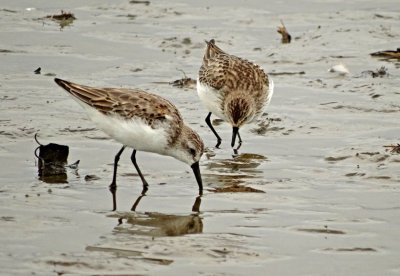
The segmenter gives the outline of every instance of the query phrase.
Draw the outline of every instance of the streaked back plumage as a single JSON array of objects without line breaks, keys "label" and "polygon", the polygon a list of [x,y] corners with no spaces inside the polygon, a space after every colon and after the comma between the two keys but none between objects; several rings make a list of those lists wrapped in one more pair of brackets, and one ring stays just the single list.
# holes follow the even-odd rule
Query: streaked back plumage
[{"label": "streaked back plumage", "polygon": [[183,123],[182,117],[178,109],[169,101],[157,95],[149,93],[145,91],[137,89],[117,88],[100,88],[85,86],[62,80],[56,79],[56,82],[80,102],[88,105],[105,115],[110,115],[119,116],[125,120],[129,120],[135,118],[139,118],[146,122],[150,127],[155,128],[161,123],[169,123],[170,127],[171,138],[168,144],[173,145],[176,141],[181,131]]},{"label": "streaked back plumage", "polygon": [[[203,62],[199,72],[199,81],[203,84],[213,88],[218,91],[220,99],[227,99],[229,93],[237,93],[239,97],[240,94],[249,99],[255,99],[255,110],[256,116],[260,115],[270,100],[273,92],[270,88],[270,81],[268,77],[260,67],[247,60],[226,53],[215,45],[215,41],[213,39],[207,42],[207,47],[203,58]],[[221,109],[224,110],[223,104],[221,101]]]}]

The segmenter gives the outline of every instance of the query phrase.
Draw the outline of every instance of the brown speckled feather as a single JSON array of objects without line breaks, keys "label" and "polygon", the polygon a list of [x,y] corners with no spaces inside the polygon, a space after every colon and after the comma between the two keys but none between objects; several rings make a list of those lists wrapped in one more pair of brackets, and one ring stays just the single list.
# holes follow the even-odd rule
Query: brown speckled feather
[{"label": "brown speckled feather", "polygon": [[[268,98],[269,88],[269,81],[268,77],[260,67],[246,60],[226,53],[216,46],[213,39],[207,42],[207,47],[199,73],[199,81],[218,90],[222,98],[227,98],[229,93],[241,93],[248,94],[251,98],[256,99],[256,112],[258,116],[262,111]],[[224,109],[223,105],[220,109]]]},{"label": "brown speckled feather", "polygon": [[171,128],[171,133],[176,134],[171,137],[171,144],[180,133],[183,123],[181,115],[177,108],[169,101],[159,96],[138,89],[116,88],[98,88],[81,85],[58,79],[56,79],[57,84],[62,87],[76,98],[94,108],[105,115],[117,115],[127,120],[137,117],[142,119],[150,126],[154,128],[160,123],[169,123]]}]

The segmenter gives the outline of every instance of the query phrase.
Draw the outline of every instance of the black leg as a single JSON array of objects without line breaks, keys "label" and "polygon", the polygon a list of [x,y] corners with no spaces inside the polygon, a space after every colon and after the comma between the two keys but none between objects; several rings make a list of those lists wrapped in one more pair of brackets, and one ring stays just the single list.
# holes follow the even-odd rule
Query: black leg
[{"label": "black leg", "polygon": [[131,157],[131,160],[136,169],[138,173],[140,178],[141,178],[143,184],[143,188],[142,193],[143,194],[147,191],[148,187],[148,184],[140,170],[136,162],[136,156],[135,158],[136,152],[136,150],[133,150]]},{"label": "black leg", "polygon": [[216,137],[217,138],[217,142],[216,147],[218,148],[221,143],[221,141],[222,141],[220,137],[215,130],[212,125],[210,119],[212,112],[209,112],[209,113],[206,118],[205,120],[207,124],[212,131]]},{"label": "black leg", "polygon": [[237,134],[239,141],[238,140],[238,145],[236,149],[233,149],[234,153],[234,154],[238,154],[238,150],[239,150],[242,144],[242,140],[240,136],[239,132],[238,130]]},{"label": "black leg", "polygon": [[118,162],[123,151],[124,151],[125,147],[126,146],[123,146],[116,155],[114,160],[114,164],[113,179],[111,185],[110,183],[110,188],[116,188],[116,178]]},{"label": "black leg", "polygon": [[113,178],[112,182],[109,187],[111,194],[112,192],[113,202],[113,211],[117,210],[116,209],[116,191],[117,187],[116,182],[116,178],[118,162],[123,151],[124,151],[125,147],[126,146],[123,146],[116,155],[114,161],[114,165]]}]

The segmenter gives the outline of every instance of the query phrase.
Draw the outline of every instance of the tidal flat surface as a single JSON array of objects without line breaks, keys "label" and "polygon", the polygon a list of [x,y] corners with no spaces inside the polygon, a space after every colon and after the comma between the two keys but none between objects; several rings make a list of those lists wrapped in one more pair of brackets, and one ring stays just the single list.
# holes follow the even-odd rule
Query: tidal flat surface
[{"label": "tidal flat surface", "polygon": [[[5,275],[298,275],[400,275],[400,155],[383,146],[400,144],[399,120],[400,116],[399,59],[386,60],[369,56],[372,52],[398,49],[400,39],[400,7],[397,0],[371,1],[178,1],[1,1],[0,14],[0,274]],[[53,82],[54,77],[92,86],[141,88],[160,95],[174,102],[186,120],[203,138],[207,149],[200,163],[205,191],[199,199],[196,183],[189,167],[171,158],[138,151],[137,160],[151,187],[132,213],[131,208],[141,193],[141,183],[130,161],[128,152],[122,156],[119,168],[116,212],[112,212],[112,197],[107,188],[111,181],[113,159],[120,146],[95,128],[79,105]],[[204,121],[207,111],[201,104],[194,87],[180,88],[167,84],[186,76],[196,80],[205,47],[204,41],[212,37],[223,50],[259,64],[275,81],[275,92],[270,105],[262,118],[240,131],[244,143],[236,155],[230,147],[231,128],[226,122],[215,126],[223,140],[219,150],[214,147],[216,140]],[[69,146],[68,164],[80,160],[79,169],[67,169],[66,179],[42,182],[37,175],[35,132],[41,144],[56,143]],[[283,44],[277,30],[282,20],[292,37],[291,44]],[[76,19],[61,22],[46,16],[60,14],[61,10],[73,13]],[[345,75],[329,72],[330,67],[344,63],[350,72]],[[371,74],[383,66],[387,74],[375,77]],[[40,66],[41,74],[33,73]]]}]

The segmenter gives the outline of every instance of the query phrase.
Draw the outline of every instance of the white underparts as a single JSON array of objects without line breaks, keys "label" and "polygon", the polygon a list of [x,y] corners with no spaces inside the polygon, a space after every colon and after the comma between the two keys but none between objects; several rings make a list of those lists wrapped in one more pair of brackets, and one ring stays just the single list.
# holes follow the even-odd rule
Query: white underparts
[{"label": "white underparts", "polygon": [[221,108],[222,104],[222,98],[219,91],[207,85],[201,84],[198,78],[197,81],[197,89],[198,95],[202,103],[205,105],[208,110],[218,117],[226,121],[229,121],[223,113]]},{"label": "white underparts", "polygon": [[274,83],[272,79],[269,79],[269,91],[267,99],[265,106],[266,107],[268,106],[272,98],[274,90]]},{"label": "white underparts", "polygon": [[162,154],[166,154],[166,150],[168,143],[168,137],[167,128],[169,128],[169,124],[161,124],[155,129],[151,128],[143,119],[136,117],[126,120],[117,115],[113,116],[106,115],[98,111],[87,105],[85,106],[86,110],[90,119],[103,131],[116,141],[124,145],[140,151],[152,152]]}]

